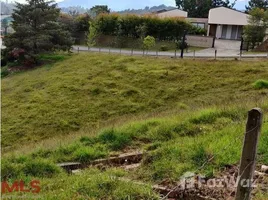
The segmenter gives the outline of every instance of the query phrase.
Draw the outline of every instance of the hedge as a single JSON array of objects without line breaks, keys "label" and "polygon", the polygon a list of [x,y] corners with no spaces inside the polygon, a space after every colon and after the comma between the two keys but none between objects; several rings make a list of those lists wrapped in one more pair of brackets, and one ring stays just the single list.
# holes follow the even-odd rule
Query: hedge
[{"label": "hedge", "polygon": [[193,26],[182,18],[160,18],[153,15],[140,16],[134,15],[129,15],[107,14],[100,14],[92,23],[91,21],[89,40],[90,43],[94,43],[94,38],[100,35],[106,35],[122,37],[139,38],[143,38],[148,35],[152,36],[158,40],[176,40],[180,38],[183,34],[185,29],[189,34],[203,34],[204,31],[199,28]]}]

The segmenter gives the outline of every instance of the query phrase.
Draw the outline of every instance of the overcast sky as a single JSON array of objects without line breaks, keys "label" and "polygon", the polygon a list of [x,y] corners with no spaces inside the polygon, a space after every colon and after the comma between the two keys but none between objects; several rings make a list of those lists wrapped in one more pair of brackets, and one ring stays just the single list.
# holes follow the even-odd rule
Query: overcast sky
[{"label": "overcast sky", "polygon": [[[158,5],[163,4],[171,6],[175,6],[175,0],[65,0],[65,2],[71,2],[69,1],[76,2],[77,2],[78,5],[91,7],[93,3],[93,5],[99,4],[100,5],[107,5],[114,10],[121,10],[131,8],[135,8],[135,9],[139,8],[143,8],[146,6],[154,6]],[[244,9],[246,4],[247,4],[248,0],[238,0],[237,3],[236,8],[240,9]],[[17,1],[22,3],[26,1],[24,0],[17,0]],[[55,0],[58,2],[63,1],[61,0]]]}]

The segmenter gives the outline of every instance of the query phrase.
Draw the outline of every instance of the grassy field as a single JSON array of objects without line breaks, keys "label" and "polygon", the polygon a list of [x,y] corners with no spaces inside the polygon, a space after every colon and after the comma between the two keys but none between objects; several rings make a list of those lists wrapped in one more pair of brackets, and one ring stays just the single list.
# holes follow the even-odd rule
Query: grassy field
[{"label": "grassy field", "polygon": [[[247,111],[253,107],[259,106],[263,109],[265,116],[258,154],[258,163],[268,165],[268,123],[266,115],[268,111],[268,88],[267,84],[268,70],[268,61],[243,61],[177,60],[161,58],[134,57],[88,53],[72,56],[53,65],[41,67],[37,69],[8,76],[2,80],[2,178],[9,180],[20,179],[24,180],[39,179],[42,185],[41,195],[43,199],[103,199],[107,197],[113,199],[157,199],[156,194],[150,189],[150,184],[160,183],[164,180],[177,181],[185,172],[197,170],[205,161],[213,156],[215,158],[198,172],[210,177],[216,176],[226,165],[238,165],[241,151]],[[55,165],[59,162],[77,161],[85,163],[114,154],[135,150],[141,150],[147,152],[140,167],[133,171],[127,171],[111,168],[104,172],[94,168],[85,170],[82,175],[69,176]],[[120,177],[142,181],[148,183],[146,187],[130,182],[121,181]],[[268,195],[259,193],[257,199],[266,200]]]}]

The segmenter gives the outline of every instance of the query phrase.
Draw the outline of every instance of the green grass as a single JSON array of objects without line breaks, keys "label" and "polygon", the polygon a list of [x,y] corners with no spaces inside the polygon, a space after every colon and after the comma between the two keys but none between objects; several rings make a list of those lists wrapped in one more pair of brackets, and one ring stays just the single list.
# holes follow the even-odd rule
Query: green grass
[{"label": "green grass", "polygon": [[159,59],[121,56],[117,55],[100,55],[92,53],[77,55],[48,67],[44,67],[2,79],[2,148],[32,143],[56,136],[84,132],[89,132],[114,119],[120,121],[119,117],[124,119],[134,115],[138,116],[154,112],[163,112],[168,109],[181,110],[180,103],[190,107],[196,107],[214,104],[225,104],[231,101],[238,101],[252,97],[265,98],[267,93],[255,90],[251,84],[253,80],[265,79],[268,75],[268,69],[267,62],[204,61],[186,61],[167,59]]},{"label": "green grass", "polygon": [[[12,180],[20,179],[28,181],[38,179],[42,182],[41,198],[49,199],[156,199],[156,195],[150,187],[122,180],[118,178],[128,178],[154,184],[164,180],[177,181],[185,172],[196,171],[209,177],[214,176],[226,165],[239,164],[247,113],[248,109],[258,106],[262,108],[265,116],[258,151],[258,163],[268,165],[268,131],[267,116],[268,110],[267,91],[265,87],[259,90],[252,86],[253,82],[267,78],[268,74],[267,61],[250,61],[244,62],[228,61],[155,59],[151,58],[87,53],[72,56],[68,59],[55,58],[60,61],[52,65],[8,76],[2,80],[2,137],[3,155],[1,167],[2,178]],[[117,169],[109,169],[105,172],[92,168],[84,171],[81,175],[69,175],[57,167],[56,163],[74,161],[85,163],[129,150],[142,150],[146,152],[141,165],[137,170],[127,172]],[[203,163],[212,156],[214,158],[203,169],[198,170]],[[259,200],[265,199],[265,194],[259,193]]]},{"label": "green grass", "polygon": [[[247,106],[239,106],[237,107],[213,108],[192,112],[188,112],[170,117],[158,117],[126,124],[120,127],[107,129],[99,132],[96,137],[84,136],[69,145],[59,147],[53,150],[42,149],[26,155],[6,157],[2,161],[2,177],[10,180],[23,179],[29,180],[34,179],[41,180],[43,192],[41,194],[44,199],[50,199],[59,192],[58,197],[64,196],[69,199],[90,198],[102,198],[106,194],[111,198],[117,195],[122,197],[131,196],[132,199],[147,198],[153,198],[155,194],[150,188],[119,180],[120,177],[151,183],[158,183],[164,180],[177,181],[185,172],[197,172],[211,178],[227,165],[237,165],[239,162],[244,134]],[[126,172],[109,170],[104,173],[94,169],[84,171],[83,174],[75,176],[69,176],[56,166],[56,162],[77,161],[87,163],[95,159],[105,157],[125,147],[129,149],[142,149],[147,152],[143,159],[141,167],[134,171]],[[263,129],[258,148],[258,164],[268,164],[268,128],[267,119],[265,116]],[[201,170],[197,170],[211,157],[214,159],[206,165]],[[268,104],[262,104],[263,112],[268,113]],[[123,138],[127,138],[127,142],[122,145]],[[74,196],[77,192],[79,196]],[[260,192],[260,200],[262,195]]]},{"label": "green grass", "polygon": [[257,89],[261,89],[268,88],[268,81],[266,80],[256,80],[258,81],[254,82],[253,86]]}]

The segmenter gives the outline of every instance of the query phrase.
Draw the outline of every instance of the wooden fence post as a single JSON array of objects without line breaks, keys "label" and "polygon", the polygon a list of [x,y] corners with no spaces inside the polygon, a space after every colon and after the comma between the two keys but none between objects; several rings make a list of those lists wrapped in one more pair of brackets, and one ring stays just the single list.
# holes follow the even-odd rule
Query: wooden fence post
[{"label": "wooden fence post", "polygon": [[193,52],[193,58],[195,61],[195,49]]},{"label": "wooden fence post", "polygon": [[250,200],[251,196],[252,186],[255,169],[258,143],[259,138],[262,124],[263,114],[260,108],[255,108],[248,112],[248,116],[246,128],[246,132],[244,140],[244,144],[242,152],[238,177],[238,183],[235,200]]},{"label": "wooden fence post", "polygon": [[215,50],[215,61],[217,58],[217,50]]}]

